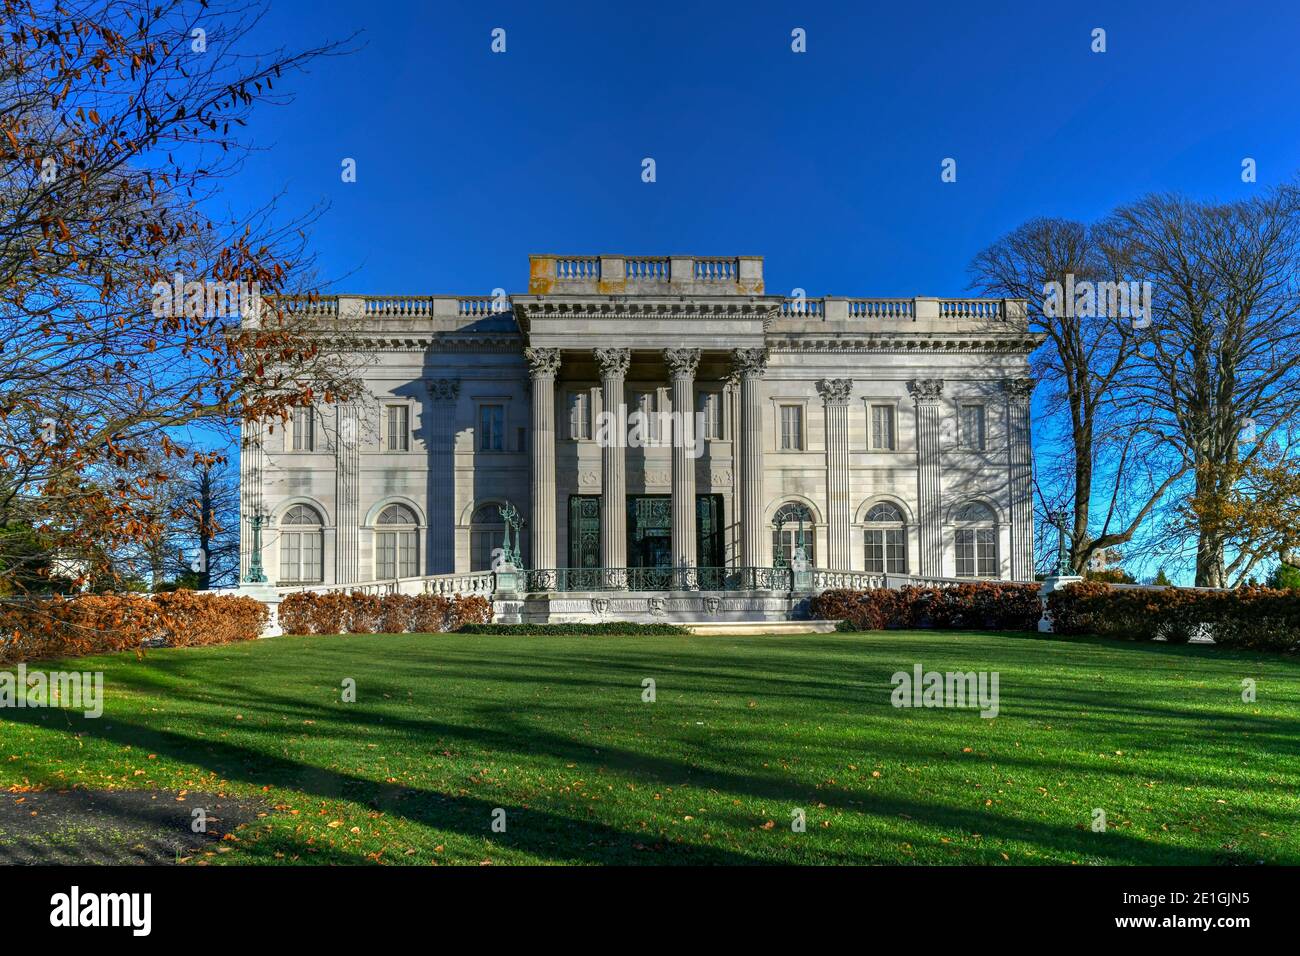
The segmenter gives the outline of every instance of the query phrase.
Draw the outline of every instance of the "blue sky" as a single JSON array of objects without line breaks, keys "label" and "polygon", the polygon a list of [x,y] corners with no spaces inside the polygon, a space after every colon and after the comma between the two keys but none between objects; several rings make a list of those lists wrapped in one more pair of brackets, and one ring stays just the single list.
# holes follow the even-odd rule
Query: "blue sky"
[{"label": "blue sky", "polygon": [[[1089,218],[1153,189],[1229,198],[1290,177],[1300,164],[1300,77],[1295,68],[1300,4],[1261,4],[1251,12],[1224,3],[1032,3],[458,4],[274,0],[259,42],[295,46],[363,31],[358,53],[318,62],[290,82],[294,103],[258,114],[248,133],[259,149],[225,193],[230,203],[252,207],[282,189],[287,212],[329,204],[312,235],[322,270],[336,291],[422,294],[525,290],[528,252],[758,254],[767,258],[768,291],[874,295],[955,294],[967,289],[966,265],[975,251],[1028,217],[1045,214]],[[1242,158],[1257,159],[1259,186],[1240,182]],[[957,159],[957,183],[940,182],[943,158]],[[341,182],[342,158],[357,160],[357,183]],[[656,159],[657,183],[640,181],[642,158]],[[1107,53],[1089,50],[1094,27],[1107,30]],[[791,52],[793,28],[806,29],[808,53]],[[490,52],[491,30],[506,29],[506,53]]]}]

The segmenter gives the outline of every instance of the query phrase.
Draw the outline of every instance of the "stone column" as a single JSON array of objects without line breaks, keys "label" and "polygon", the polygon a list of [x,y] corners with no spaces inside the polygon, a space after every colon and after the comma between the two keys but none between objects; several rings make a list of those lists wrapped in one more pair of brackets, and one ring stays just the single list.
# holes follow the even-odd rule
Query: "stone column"
[{"label": "stone column", "polygon": [[740,380],[742,435],[740,506],[741,540],[741,565],[745,567],[759,567],[767,564],[766,549],[764,544],[763,499],[763,477],[764,455],[760,382],[770,356],[766,349],[734,349],[733,361]]},{"label": "stone column", "polygon": [[548,570],[556,567],[555,380],[560,366],[561,359],[560,350],[555,348],[525,348],[525,357],[529,366],[532,387],[531,398],[532,464],[530,528],[531,551],[530,562],[534,569]]},{"label": "stone column", "polygon": [[[263,442],[264,425],[259,421],[241,423],[240,490],[240,558],[239,579],[242,583],[248,575],[253,553],[254,536],[252,522],[254,515],[263,513],[264,503],[263,480]],[[264,555],[263,564],[267,578],[273,582],[278,576],[278,569],[266,568]],[[263,549],[268,538],[267,529],[264,525],[262,536]]]},{"label": "stone column", "polygon": [[815,384],[824,402],[827,505],[828,515],[826,568],[845,570],[852,570],[852,521],[851,517],[848,406],[853,384],[851,379],[822,379]]},{"label": "stone column", "polygon": [[336,483],[335,584],[352,584],[361,580],[360,561],[360,506],[359,471],[360,417],[358,405],[346,402],[337,407]]},{"label": "stone column", "polygon": [[457,506],[456,498],[454,432],[456,406],[460,385],[457,379],[442,378],[425,380],[431,402],[429,484],[427,498],[429,504],[430,550],[428,573],[451,573],[455,571],[456,520]]},{"label": "stone column", "polygon": [[918,476],[918,507],[919,567],[921,576],[942,577],[943,561],[941,467],[941,404],[944,384],[942,379],[911,380],[907,386],[916,406],[916,429]]},{"label": "stone column", "polygon": [[701,349],[665,349],[664,358],[671,374],[674,433],[672,437],[672,544],[673,564],[678,576],[676,587],[688,588],[696,586],[693,569],[697,566],[695,456],[696,444],[693,381],[701,356]]},{"label": "stone column", "polygon": [[602,450],[601,552],[610,587],[625,586],[624,570],[627,566],[626,543],[626,491],[624,389],[624,380],[630,365],[630,350],[625,348],[596,348],[594,354],[602,379],[602,411],[620,424],[614,433],[609,435]]},{"label": "stone column", "polygon": [[1030,399],[1035,382],[1032,378],[1003,380],[1003,388],[1007,397],[1008,479],[1010,498],[1010,553],[1011,579],[1017,581],[1030,581],[1034,580],[1033,547],[1032,456],[1030,420]]}]

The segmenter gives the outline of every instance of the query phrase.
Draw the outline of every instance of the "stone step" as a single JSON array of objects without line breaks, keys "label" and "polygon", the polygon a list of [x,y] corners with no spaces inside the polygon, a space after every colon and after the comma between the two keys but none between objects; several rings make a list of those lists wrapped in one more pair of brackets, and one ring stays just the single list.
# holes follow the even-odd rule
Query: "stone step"
[{"label": "stone step", "polygon": [[677,622],[692,634],[699,636],[732,636],[818,634],[835,632],[837,621],[816,620],[812,621],[769,622]]}]

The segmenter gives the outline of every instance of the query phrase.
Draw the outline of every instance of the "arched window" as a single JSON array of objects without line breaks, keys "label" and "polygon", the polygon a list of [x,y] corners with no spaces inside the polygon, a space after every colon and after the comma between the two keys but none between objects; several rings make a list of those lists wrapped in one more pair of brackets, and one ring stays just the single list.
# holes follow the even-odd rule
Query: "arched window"
[{"label": "arched window", "polygon": [[382,580],[418,576],[419,570],[418,536],[417,532],[418,520],[413,510],[403,504],[391,504],[382,510],[376,520],[376,578]]},{"label": "arched window", "polygon": [[323,581],[323,523],[319,513],[308,505],[298,504],[289,508],[280,520],[280,568],[279,583],[318,583]]},{"label": "arched window", "polygon": [[904,574],[908,573],[907,550],[907,537],[905,521],[902,511],[895,505],[888,503],[881,503],[872,507],[867,514],[865,524],[865,548],[866,556],[865,571],[873,573],[885,573]]},{"label": "arched window", "polygon": [[978,502],[967,502],[953,512],[954,536],[956,559],[956,573],[957,577],[984,578],[995,578],[999,576],[997,517],[988,506]]},{"label": "arched window", "polygon": [[776,567],[792,567],[796,549],[801,547],[809,566],[816,567],[815,552],[815,524],[810,510],[805,504],[796,501],[783,504],[773,515],[773,560]]},{"label": "arched window", "polygon": [[488,503],[480,506],[472,513],[470,531],[471,571],[487,571],[493,568],[492,556],[494,550],[502,546],[505,527],[498,503]]}]

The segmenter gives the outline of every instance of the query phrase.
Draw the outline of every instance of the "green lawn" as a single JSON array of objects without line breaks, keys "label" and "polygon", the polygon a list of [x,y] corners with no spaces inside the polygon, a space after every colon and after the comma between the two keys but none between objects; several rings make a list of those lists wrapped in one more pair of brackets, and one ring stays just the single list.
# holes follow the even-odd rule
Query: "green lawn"
[{"label": "green lawn", "polygon": [[[777,637],[535,638],[449,635],[289,637],[219,648],[151,651],[143,662],[125,654],[66,662],[64,669],[105,671],[107,703],[102,719],[49,709],[0,711],[0,787],[188,790],[262,797],[273,810],[191,858],[194,863],[667,863],[1300,864],[1300,661],[1204,648],[987,634],[887,633]],[[891,707],[891,675],[918,662],[927,670],[999,671],[1000,715],[986,720],[975,711]],[[1241,701],[1242,678],[1257,680],[1257,702]],[[357,703],[339,700],[344,678],[356,680]],[[644,677],[657,683],[657,701],[641,702]],[[806,812],[807,832],[791,832],[791,812]],[[1106,832],[1090,829],[1094,807],[1106,811]],[[505,809],[506,833],[491,832],[495,808]]]}]

